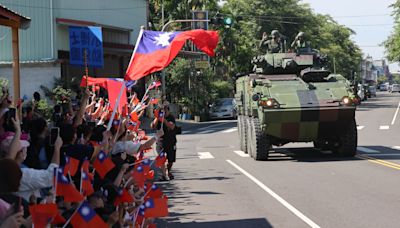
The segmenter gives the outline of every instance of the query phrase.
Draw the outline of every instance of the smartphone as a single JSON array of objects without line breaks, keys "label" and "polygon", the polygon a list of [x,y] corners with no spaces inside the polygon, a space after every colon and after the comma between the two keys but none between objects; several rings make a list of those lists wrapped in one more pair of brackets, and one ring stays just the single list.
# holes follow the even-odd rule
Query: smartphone
[{"label": "smartphone", "polygon": [[16,108],[9,108],[7,116],[7,122],[11,124],[11,118],[14,118],[15,121],[16,117]]},{"label": "smartphone", "polygon": [[17,213],[21,211],[22,201],[21,197],[18,197],[18,203],[14,203],[13,205],[14,209],[13,207],[14,213]]},{"label": "smartphone", "polygon": [[57,138],[59,134],[59,128],[57,127],[53,127],[52,129],[51,127],[50,136],[50,145],[52,146],[54,145]]}]

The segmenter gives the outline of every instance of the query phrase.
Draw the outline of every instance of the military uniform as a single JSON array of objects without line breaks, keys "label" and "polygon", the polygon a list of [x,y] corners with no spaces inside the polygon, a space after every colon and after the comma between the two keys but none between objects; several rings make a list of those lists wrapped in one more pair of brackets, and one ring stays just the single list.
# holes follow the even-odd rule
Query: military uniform
[{"label": "military uniform", "polygon": [[268,39],[268,37],[263,37],[260,43],[260,48],[262,52],[267,53],[277,53],[281,52],[281,48],[280,35],[278,31],[277,30],[273,30],[271,33],[271,39]]}]

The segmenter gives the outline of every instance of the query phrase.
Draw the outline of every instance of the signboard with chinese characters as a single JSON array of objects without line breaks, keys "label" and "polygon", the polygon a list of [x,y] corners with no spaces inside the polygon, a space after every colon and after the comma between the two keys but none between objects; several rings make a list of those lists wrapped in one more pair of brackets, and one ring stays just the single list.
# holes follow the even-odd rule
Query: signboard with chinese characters
[{"label": "signboard with chinese characters", "polygon": [[73,65],[84,66],[85,60],[85,50],[86,50],[87,65],[90,67],[102,68],[104,63],[103,54],[102,36],[102,32],[101,27],[97,27],[91,26],[85,27],[71,26],[69,27],[70,49],[70,64]]}]

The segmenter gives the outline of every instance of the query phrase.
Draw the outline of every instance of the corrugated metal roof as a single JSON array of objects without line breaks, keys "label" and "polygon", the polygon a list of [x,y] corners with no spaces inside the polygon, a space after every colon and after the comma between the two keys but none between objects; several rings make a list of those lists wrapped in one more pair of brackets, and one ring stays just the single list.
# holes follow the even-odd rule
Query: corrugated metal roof
[{"label": "corrugated metal roof", "polygon": [[24,29],[28,28],[30,24],[31,18],[30,18],[19,13],[10,9],[5,6],[1,4],[0,3],[0,8],[1,8],[6,11],[16,16],[21,19],[20,23],[21,23],[20,27]]}]

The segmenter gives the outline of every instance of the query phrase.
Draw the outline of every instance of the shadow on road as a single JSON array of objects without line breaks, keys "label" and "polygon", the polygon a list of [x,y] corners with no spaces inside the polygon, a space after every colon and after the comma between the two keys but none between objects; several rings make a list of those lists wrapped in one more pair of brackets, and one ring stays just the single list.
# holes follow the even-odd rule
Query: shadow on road
[{"label": "shadow on road", "polygon": [[208,227],[217,228],[269,228],[273,226],[264,218],[255,218],[253,219],[229,220],[225,221],[221,221],[201,222],[196,222],[198,221],[180,223],[174,222],[170,223],[167,221],[161,221],[157,223],[157,227],[182,227],[199,228],[197,227],[206,228],[210,228]]},{"label": "shadow on road", "polygon": [[[289,161],[308,162],[321,162],[344,161],[351,161],[360,160],[360,158],[354,157],[341,157],[335,154],[330,151],[321,151],[317,149],[308,147],[303,147],[299,148],[279,148],[275,149],[271,152],[269,157],[269,161],[284,161],[291,160]],[[400,160],[400,150],[394,149],[389,147],[381,146],[361,146],[371,151],[365,154],[360,148],[356,154],[365,155],[378,159],[387,160]]]}]

